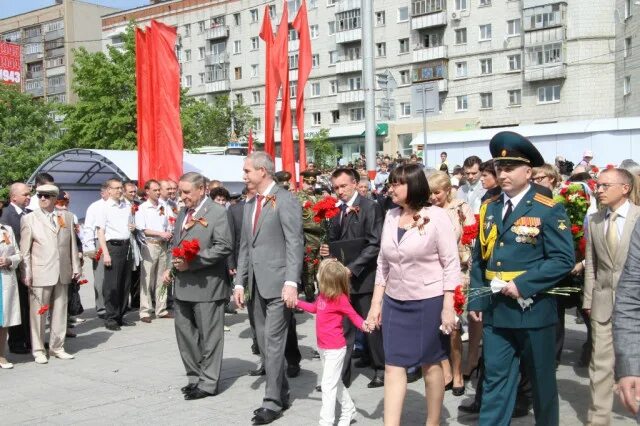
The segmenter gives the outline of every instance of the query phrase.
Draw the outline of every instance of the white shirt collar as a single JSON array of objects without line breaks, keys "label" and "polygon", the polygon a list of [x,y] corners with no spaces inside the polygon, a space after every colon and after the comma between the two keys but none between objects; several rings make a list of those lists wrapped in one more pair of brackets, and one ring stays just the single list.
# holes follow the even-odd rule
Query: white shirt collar
[{"label": "white shirt collar", "polygon": [[206,196],[205,196],[194,210],[193,215],[197,214],[197,213],[201,208],[206,201],[208,197]]},{"label": "white shirt collar", "polygon": [[266,189],[263,194],[259,194],[259,195],[266,196],[270,194],[274,190],[272,189],[276,186],[276,182],[274,181],[272,181],[268,187]]},{"label": "white shirt collar", "polygon": [[[350,199],[346,204],[348,207],[352,207],[358,195],[358,193],[356,190]],[[341,199],[337,204],[336,207],[339,207],[340,205],[345,204]]]},{"label": "white shirt collar", "polygon": [[10,204],[14,207],[16,211],[19,215],[23,213],[24,211],[24,209],[23,209],[14,203],[12,201]]},{"label": "white shirt collar", "polygon": [[[614,212],[618,214],[618,217],[626,218],[628,214],[630,208],[630,204],[629,200],[627,200]],[[608,218],[612,212],[608,207],[606,217]]]},{"label": "white shirt collar", "polygon": [[512,204],[512,209],[516,210],[515,209],[519,203],[531,188],[531,185],[527,185],[527,187],[517,195],[513,197],[509,197],[506,193],[503,192],[504,196],[504,204],[506,205],[507,201],[510,200]]}]

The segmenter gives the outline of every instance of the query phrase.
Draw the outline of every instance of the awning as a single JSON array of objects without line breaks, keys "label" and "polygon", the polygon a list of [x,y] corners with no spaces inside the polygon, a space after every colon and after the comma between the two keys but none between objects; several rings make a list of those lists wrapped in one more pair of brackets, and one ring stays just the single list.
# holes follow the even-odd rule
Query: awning
[{"label": "awning", "polygon": [[[376,136],[387,136],[388,134],[388,123],[378,123],[376,126]],[[363,131],[361,135],[361,136],[365,136],[366,131]]]}]

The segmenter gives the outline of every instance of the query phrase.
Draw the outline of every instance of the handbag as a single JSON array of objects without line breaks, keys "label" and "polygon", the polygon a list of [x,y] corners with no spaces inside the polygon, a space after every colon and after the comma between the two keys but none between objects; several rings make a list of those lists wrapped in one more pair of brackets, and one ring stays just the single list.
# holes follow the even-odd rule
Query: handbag
[{"label": "handbag", "polygon": [[76,316],[81,315],[84,311],[79,293],[80,286],[75,279],[68,287],[68,315],[72,316]]}]

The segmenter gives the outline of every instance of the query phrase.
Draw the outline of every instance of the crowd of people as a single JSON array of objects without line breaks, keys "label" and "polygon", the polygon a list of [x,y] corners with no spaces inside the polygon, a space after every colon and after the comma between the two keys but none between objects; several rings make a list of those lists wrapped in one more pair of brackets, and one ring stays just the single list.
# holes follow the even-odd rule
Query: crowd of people
[{"label": "crowd of people", "polygon": [[[71,211],[70,198],[46,172],[37,176],[34,193],[25,183],[13,183],[0,218],[0,369],[11,369],[4,347],[17,354],[31,353],[37,364],[47,364],[50,356],[65,360],[75,358],[64,349],[82,312],[77,289],[88,281],[82,274],[82,263],[91,261],[97,315],[112,333],[136,325],[135,310],[142,326],[156,320],[174,320],[176,337],[188,382],[181,389],[186,401],[216,396],[223,362],[225,315],[247,308],[252,335],[251,351],[260,357],[259,366],[248,374],[266,377],[263,404],[253,411],[252,424],[268,424],[281,417],[290,405],[289,379],[299,375],[301,358],[296,330],[296,313],[305,311],[316,315],[317,353],[324,367],[316,389],[322,393],[320,425],[350,425],[357,409],[349,394],[354,368],[371,369],[369,388],[384,387],[384,425],[400,425],[407,383],[424,378],[428,425],[439,425],[445,391],[458,397],[466,394],[468,381],[478,378],[473,402],[458,407],[462,413],[479,413],[480,425],[508,425],[513,417],[527,416],[532,406],[537,424],[560,425],[556,372],[563,350],[566,309],[576,308],[576,320],[585,323],[586,337],[578,363],[589,370],[591,401],[587,418],[590,425],[610,425],[615,389],[627,409],[637,415],[640,391],[640,206],[640,165],[630,160],[598,169],[589,150],[576,166],[560,157],[548,165],[531,142],[514,132],[499,132],[490,142],[491,160],[471,156],[450,171],[445,151],[437,168],[424,167],[417,156],[378,157],[375,180],[367,180],[364,159],[320,172],[311,162],[297,189],[286,171],[276,173],[273,160],[262,151],[247,155],[242,172],[246,186],[242,194],[230,194],[222,183],[192,172],[174,180],[148,180],[143,186],[113,178],[102,184],[100,198],[90,205],[81,224]],[[335,215],[319,218],[319,205],[329,200]]]}]

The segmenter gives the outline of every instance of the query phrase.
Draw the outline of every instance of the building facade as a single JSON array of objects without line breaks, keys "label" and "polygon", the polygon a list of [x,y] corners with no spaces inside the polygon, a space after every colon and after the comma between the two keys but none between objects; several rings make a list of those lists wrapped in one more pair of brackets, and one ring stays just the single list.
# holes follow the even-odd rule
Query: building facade
[{"label": "building facade", "polygon": [[23,73],[22,90],[38,98],[69,104],[76,99],[71,88],[72,78],[73,48],[83,47],[90,51],[100,51],[102,46],[101,38],[102,34],[100,16],[118,10],[73,0],[57,0],[52,6],[39,9],[0,20],[0,39],[21,45]]},{"label": "building facade", "polygon": [[639,3],[631,0],[617,0],[615,16],[616,22],[616,74],[615,91],[616,115],[621,117],[640,116],[640,93],[638,93],[638,85],[640,81],[640,52],[638,48],[640,29],[640,16],[635,16],[634,12],[640,11]]},{"label": "building facade", "polygon": [[[410,144],[422,131],[422,118],[416,112],[415,91],[426,82],[438,91],[437,112],[428,118],[427,130],[462,130],[614,117],[615,31],[613,2],[536,0],[376,0],[374,4],[374,40],[375,44],[377,147],[380,152],[406,154],[416,147]],[[130,19],[145,26],[152,18],[176,27],[179,35],[177,51],[182,73],[182,83],[190,95],[207,100],[222,94],[251,107],[258,120],[256,131],[258,140],[263,140],[265,46],[259,36],[265,3],[255,0],[169,0],[104,16],[102,22],[103,37],[107,44],[117,44]],[[350,161],[364,151],[364,97],[362,73],[362,0],[307,0],[313,55],[313,68],[305,91],[305,137],[327,128],[342,157]],[[296,31],[289,31],[290,95],[295,98],[297,77],[298,43]],[[268,2],[274,30],[280,22],[282,2]],[[293,21],[302,0],[288,0],[289,22]]]}]

